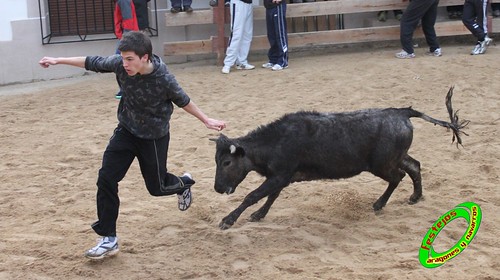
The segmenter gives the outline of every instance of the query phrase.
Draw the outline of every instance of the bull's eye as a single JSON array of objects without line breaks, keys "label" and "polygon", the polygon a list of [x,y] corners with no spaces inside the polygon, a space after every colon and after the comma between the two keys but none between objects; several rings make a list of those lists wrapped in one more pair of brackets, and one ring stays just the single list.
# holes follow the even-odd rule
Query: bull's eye
[{"label": "bull's eye", "polygon": [[229,166],[231,162],[228,160],[223,162],[223,167],[225,167]]}]

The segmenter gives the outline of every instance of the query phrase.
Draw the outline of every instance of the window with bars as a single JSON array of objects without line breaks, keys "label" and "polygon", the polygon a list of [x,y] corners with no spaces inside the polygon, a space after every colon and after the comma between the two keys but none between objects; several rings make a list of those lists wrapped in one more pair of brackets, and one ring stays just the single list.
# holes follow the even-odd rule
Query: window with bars
[{"label": "window with bars", "polygon": [[73,35],[84,36],[94,34],[100,34],[113,33],[114,29],[113,17],[114,5],[114,0],[47,0],[48,5],[49,25],[52,36],[64,36]]},{"label": "window with bars", "polygon": [[[47,44],[73,42],[82,41],[89,41],[115,39],[113,13],[114,12],[115,0],[39,0],[40,16],[40,20],[42,27],[42,43]],[[157,20],[155,17],[154,21],[156,28],[150,27],[146,29],[151,36],[157,36]],[[42,1],[45,6],[45,21],[42,20]],[[156,12],[156,0],[150,2]]]}]

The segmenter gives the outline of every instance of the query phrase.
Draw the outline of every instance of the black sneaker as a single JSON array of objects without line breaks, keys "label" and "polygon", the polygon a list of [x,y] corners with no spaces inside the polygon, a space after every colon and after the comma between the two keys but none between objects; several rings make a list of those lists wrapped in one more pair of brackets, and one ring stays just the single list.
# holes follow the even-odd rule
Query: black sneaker
[{"label": "black sneaker", "polygon": [[171,13],[177,13],[182,12],[182,9],[179,7],[174,7],[176,8],[172,7],[170,10]]},{"label": "black sneaker", "polygon": [[193,12],[193,8],[190,6],[184,6],[184,12],[190,13]]},{"label": "black sneaker", "polygon": [[190,187],[195,184],[195,182],[191,174],[186,172],[180,177],[179,177],[182,183],[182,187],[186,188],[189,187]]}]

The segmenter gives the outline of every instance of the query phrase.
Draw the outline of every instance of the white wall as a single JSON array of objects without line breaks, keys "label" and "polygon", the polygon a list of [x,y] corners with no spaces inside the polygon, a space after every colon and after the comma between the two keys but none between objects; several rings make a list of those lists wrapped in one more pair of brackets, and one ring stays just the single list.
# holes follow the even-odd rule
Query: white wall
[{"label": "white wall", "polygon": [[0,10],[2,14],[0,18],[0,41],[12,41],[12,34],[11,21],[16,20],[23,19],[27,18],[27,4],[25,1],[13,0],[0,0]]}]

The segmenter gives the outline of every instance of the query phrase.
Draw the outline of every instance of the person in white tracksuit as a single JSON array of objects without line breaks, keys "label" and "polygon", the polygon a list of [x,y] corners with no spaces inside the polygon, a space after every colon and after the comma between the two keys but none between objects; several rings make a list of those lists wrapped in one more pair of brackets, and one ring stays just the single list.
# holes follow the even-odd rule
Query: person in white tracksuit
[{"label": "person in white tracksuit", "polygon": [[232,66],[236,64],[236,69],[241,70],[251,70],[256,67],[248,63],[248,56],[253,34],[253,9],[252,0],[230,0],[231,26],[231,33],[224,61],[224,65],[222,69],[222,73],[229,74]]}]

